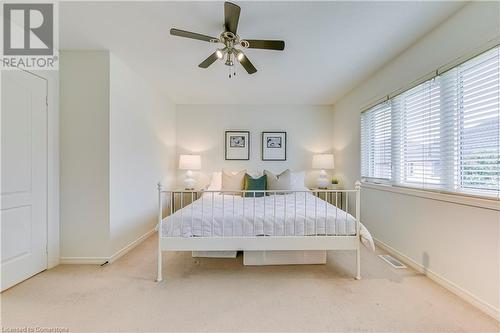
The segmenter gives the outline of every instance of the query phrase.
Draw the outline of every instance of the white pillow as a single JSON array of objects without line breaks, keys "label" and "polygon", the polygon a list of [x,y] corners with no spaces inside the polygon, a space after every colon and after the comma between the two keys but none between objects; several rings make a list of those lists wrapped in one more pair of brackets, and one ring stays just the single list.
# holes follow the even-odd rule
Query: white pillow
[{"label": "white pillow", "polygon": [[222,172],[220,171],[216,171],[218,172],[213,172],[212,175],[211,179],[210,184],[207,189],[209,191],[220,191],[222,187]]},{"label": "white pillow", "polygon": [[305,184],[305,171],[300,171],[298,172],[292,172],[291,175],[291,190],[304,191],[308,190],[308,189]]}]

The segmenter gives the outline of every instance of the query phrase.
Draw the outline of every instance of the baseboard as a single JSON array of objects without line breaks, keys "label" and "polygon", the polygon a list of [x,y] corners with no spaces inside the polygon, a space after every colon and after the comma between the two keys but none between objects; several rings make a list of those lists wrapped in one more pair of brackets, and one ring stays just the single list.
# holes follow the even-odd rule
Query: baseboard
[{"label": "baseboard", "polygon": [[147,232],[121,249],[108,258],[110,264],[111,263],[115,261],[130,251],[137,246],[155,232],[156,232],[156,228],[153,228],[153,229]]},{"label": "baseboard", "polygon": [[110,263],[114,262],[137,246],[155,232],[157,232],[155,228],[144,234],[121,249],[109,257],[60,257],[60,264],[81,264],[100,265],[107,262]]},{"label": "baseboard", "polygon": [[85,264],[96,265],[100,265],[104,263],[110,259],[106,257],[61,257],[59,261],[59,264]]},{"label": "baseboard", "polygon": [[423,274],[435,282],[474,306],[480,310],[500,322],[500,309],[495,308],[494,306],[484,301],[452,282],[426,268],[416,261],[377,239],[374,239],[376,245],[401,261],[410,267]]}]

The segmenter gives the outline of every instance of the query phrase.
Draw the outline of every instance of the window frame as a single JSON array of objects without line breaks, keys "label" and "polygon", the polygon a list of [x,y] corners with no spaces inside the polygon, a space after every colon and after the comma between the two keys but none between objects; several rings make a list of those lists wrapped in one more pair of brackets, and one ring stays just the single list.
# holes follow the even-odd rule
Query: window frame
[{"label": "window frame", "polygon": [[[486,191],[468,191],[463,188],[461,172],[462,166],[462,160],[455,154],[460,154],[461,147],[461,142],[457,142],[453,141],[453,146],[448,148],[451,152],[452,156],[441,160],[441,164],[440,185],[435,188],[424,182],[415,186],[404,183],[402,179],[396,179],[402,177],[403,169],[402,156],[397,156],[395,151],[393,133],[391,133],[392,150],[391,155],[391,173],[390,179],[370,177],[363,174],[363,153],[362,155],[364,141],[360,138],[360,164],[361,178],[364,184],[377,187],[379,184],[382,189],[393,188],[414,191],[432,192],[432,193],[463,197],[466,199],[473,198],[481,200],[493,201],[500,202],[500,186],[492,190],[491,195]],[[437,78],[441,79],[444,75],[450,71],[456,70],[461,65],[485,53],[497,48],[500,54],[500,40],[495,43],[484,48],[480,51],[463,58],[459,61],[443,66],[444,70],[439,69],[421,78],[405,88],[400,89],[396,92],[362,109],[362,114],[371,111],[384,103],[389,103],[391,106],[391,121],[394,121],[394,113],[402,110],[394,110],[392,104],[397,97],[417,87]],[[447,126],[441,126],[447,122],[443,118],[439,121],[440,131],[440,135],[450,131],[455,132],[455,125]],[[443,107],[443,103],[439,101],[439,116],[441,117],[450,110]],[[453,117],[458,117],[458,122],[464,115],[459,106],[457,106],[457,114]],[[439,91],[439,99],[443,99],[444,91]],[[394,133],[394,125],[390,128]],[[500,129],[498,133],[500,143]],[[443,90],[440,85],[438,90]],[[445,136],[444,142],[448,142]],[[447,114],[446,117],[452,117]]]}]

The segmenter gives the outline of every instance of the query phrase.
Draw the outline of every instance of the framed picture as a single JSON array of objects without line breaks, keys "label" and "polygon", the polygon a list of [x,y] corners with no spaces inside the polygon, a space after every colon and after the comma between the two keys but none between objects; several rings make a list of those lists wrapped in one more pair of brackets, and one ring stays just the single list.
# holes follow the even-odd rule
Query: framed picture
[{"label": "framed picture", "polygon": [[225,160],[249,160],[250,154],[250,131],[225,131]]},{"label": "framed picture", "polygon": [[267,161],[286,161],[286,154],[287,136],[286,132],[262,132],[262,160]]}]

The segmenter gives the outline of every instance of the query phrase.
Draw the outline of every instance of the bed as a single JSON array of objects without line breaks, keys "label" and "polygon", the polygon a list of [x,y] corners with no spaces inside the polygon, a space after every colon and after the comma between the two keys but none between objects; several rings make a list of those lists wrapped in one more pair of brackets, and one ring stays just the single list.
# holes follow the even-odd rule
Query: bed
[{"label": "bed", "polygon": [[[159,214],[158,221],[159,236],[157,281],[162,281],[162,251],[239,251],[318,250],[356,250],[356,278],[360,279],[360,242],[373,249],[373,241],[368,231],[359,221],[360,203],[360,184],[356,182],[356,188],[351,190],[289,191],[239,191],[235,192],[205,191],[199,199],[190,201],[185,207],[182,203],[180,209],[174,212],[172,203],[174,192],[166,190],[159,184],[158,189]],[[343,210],[318,197],[318,192],[324,192],[336,197],[342,192],[346,197],[347,204],[352,197],[355,201],[354,216],[348,213],[349,209],[348,204]],[[195,192],[183,191],[180,198],[193,198]],[[168,216],[164,218],[164,205],[170,208]]]}]

